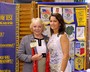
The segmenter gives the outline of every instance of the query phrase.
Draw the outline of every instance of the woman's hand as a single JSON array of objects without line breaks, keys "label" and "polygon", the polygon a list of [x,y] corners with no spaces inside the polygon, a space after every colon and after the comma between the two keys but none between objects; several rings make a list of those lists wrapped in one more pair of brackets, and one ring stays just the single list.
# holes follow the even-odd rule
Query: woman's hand
[{"label": "woman's hand", "polygon": [[42,58],[42,54],[36,54],[34,55],[33,55],[31,59],[32,61],[39,60]]}]

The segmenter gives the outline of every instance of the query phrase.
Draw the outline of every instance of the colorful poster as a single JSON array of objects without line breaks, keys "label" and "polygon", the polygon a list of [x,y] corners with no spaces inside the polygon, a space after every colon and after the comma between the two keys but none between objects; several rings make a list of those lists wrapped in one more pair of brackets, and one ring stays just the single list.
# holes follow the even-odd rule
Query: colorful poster
[{"label": "colorful poster", "polygon": [[70,59],[71,68],[71,72],[74,72],[74,59]]},{"label": "colorful poster", "polygon": [[70,58],[74,59],[74,41],[70,41]]},{"label": "colorful poster", "polygon": [[64,20],[66,23],[70,23],[74,22],[74,8],[63,8],[63,16]]},{"label": "colorful poster", "polygon": [[85,27],[76,27],[76,39],[80,40],[84,40],[85,42]]},{"label": "colorful poster", "polygon": [[74,40],[75,38],[75,24],[66,24],[66,32],[68,35],[70,41]]},{"label": "colorful poster", "polygon": [[49,17],[51,13],[51,8],[49,7],[41,7],[40,9],[41,17],[42,21],[43,20],[45,24],[49,24]]},{"label": "colorful poster", "polygon": [[43,34],[49,37],[51,36],[50,27],[50,25],[46,25],[45,28],[45,32],[44,30]]},{"label": "colorful poster", "polygon": [[75,44],[75,55],[78,56],[85,56],[86,52],[86,46],[85,42],[81,41],[76,41]]},{"label": "colorful poster", "polygon": [[62,16],[62,8],[60,7],[53,7],[53,13],[60,13]]},{"label": "colorful poster", "polygon": [[16,72],[16,69],[18,71],[16,67],[16,48],[18,47],[19,43],[19,23],[18,20],[20,19],[17,18],[19,14],[17,13],[19,13],[18,9],[15,8],[19,8],[17,7],[19,6],[11,4],[7,3],[9,4],[4,3],[0,3],[0,35],[1,33],[0,38],[0,72]]},{"label": "colorful poster", "polygon": [[74,61],[75,67],[75,71],[84,70],[84,58],[86,57],[81,56],[83,57],[77,57],[76,55],[75,59],[75,63]]},{"label": "colorful poster", "polygon": [[76,13],[77,25],[80,26],[87,26],[87,20],[86,22],[87,18],[86,19],[87,15],[86,8],[75,8]]}]

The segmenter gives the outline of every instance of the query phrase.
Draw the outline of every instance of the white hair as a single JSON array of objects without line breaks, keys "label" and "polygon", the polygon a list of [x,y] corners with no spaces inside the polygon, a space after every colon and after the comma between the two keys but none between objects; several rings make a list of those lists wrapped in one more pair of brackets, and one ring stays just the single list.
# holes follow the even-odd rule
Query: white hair
[{"label": "white hair", "polygon": [[34,24],[37,22],[41,24],[42,24],[43,28],[43,32],[45,29],[45,25],[43,21],[39,18],[32,18],[30,26],[31,31],[32,29]]}]

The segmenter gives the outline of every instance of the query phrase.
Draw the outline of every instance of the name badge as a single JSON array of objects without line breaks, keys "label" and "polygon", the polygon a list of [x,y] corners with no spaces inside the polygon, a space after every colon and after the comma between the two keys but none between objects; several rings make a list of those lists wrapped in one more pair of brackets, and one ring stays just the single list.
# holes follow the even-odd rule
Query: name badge
[{"label": "name badge", "polygon": [[30,44],[31,49],[32,48],[37,46],[37,44],[36,40],[32,40]]}]

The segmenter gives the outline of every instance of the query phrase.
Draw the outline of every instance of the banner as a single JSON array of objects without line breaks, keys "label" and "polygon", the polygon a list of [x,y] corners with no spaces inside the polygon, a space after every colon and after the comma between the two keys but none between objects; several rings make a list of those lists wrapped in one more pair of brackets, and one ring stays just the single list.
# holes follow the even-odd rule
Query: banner
[{"label": "banner", "polygon": [[15,71],[16,69],[16,51],[19,44],[18,41],[19,43],[19,27],[18,23],[19,25],[18,12],[18,5],[5,3],[0,3],[0,72],[17,72]]},{"label": "banner", "polygon": [[87,22],[86,18],[87,20],[87,12],[86,8],[76,8],[76,17],[78,25],[79,26],[86,26]]}]

